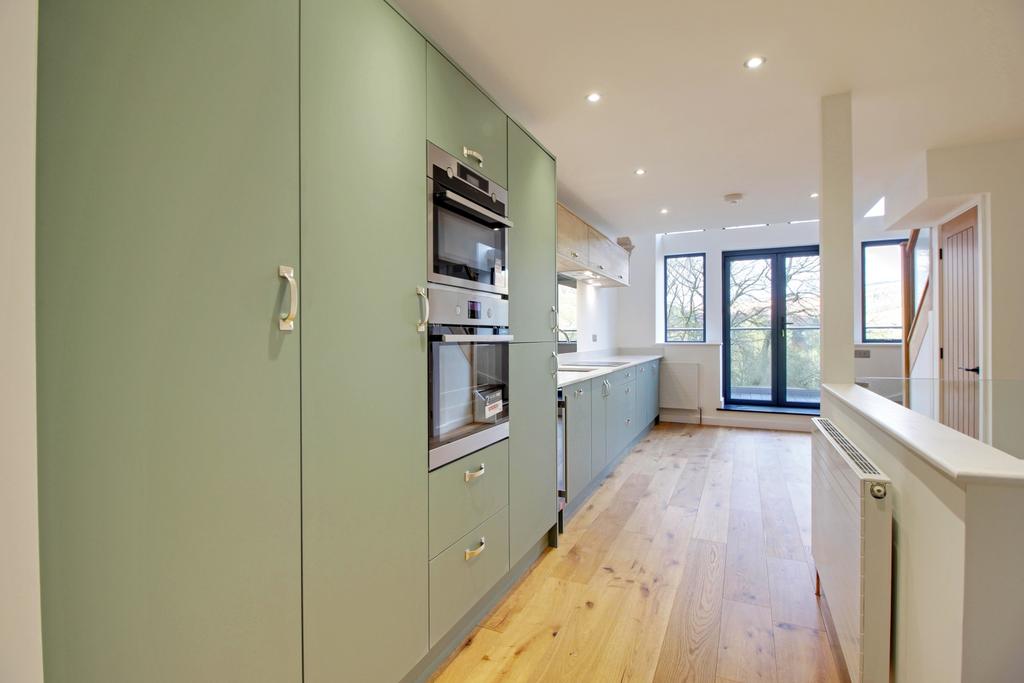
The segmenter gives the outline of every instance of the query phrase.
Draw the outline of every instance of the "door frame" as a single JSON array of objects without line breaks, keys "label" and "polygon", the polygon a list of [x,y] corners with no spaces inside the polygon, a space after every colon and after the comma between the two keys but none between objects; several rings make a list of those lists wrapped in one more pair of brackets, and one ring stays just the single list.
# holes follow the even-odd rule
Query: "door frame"
[{"label": "door frame", "polygon": [[[722,251],[722,343],[723,347],[722,386],[723,401],[727,405],[742,405],[785,408],[820,409],[820,402],[801,402],[787,401],[785,392],[786,374],[783,331],[785,327],[784,320],[785,278],[778,276],[784,273],[785,259],[790,256],[809,255],[820,255],[820,244],[794,246]],[[771,400],[735,399],[731,397],[731,343],[729,261],[756,257],[770,258],[772,275],[771,290],[771,315],[770,332],[772,339],[771,366]]]}]

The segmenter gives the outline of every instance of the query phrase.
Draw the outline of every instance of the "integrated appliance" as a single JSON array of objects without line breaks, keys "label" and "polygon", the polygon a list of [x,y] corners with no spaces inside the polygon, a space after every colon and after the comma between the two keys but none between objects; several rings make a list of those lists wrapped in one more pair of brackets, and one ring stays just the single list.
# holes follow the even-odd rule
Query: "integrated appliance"
[{"label": "integrated appliance", "polygon": [[558,533],[564,532],[564,511],[566,506],[567,494],[566,474],[567,438],[566,422],[567,418],[567,403],[563,389],[559,388],[557,392],[556,413],[556,492],[558,515]]},{"label": "integrated appliance", "polygon": [[514,340],[508,329],[508,300],[496,294],[472,291],[432,283],[426,288],[429,305],[428,338],[428,416],[428,469],[432,470],[509,437],[509,343]]},{"label": "integrated appliance", "polygon": [[428,211],[428,282],[449,285],[498,294],[508,294],[508,248],[507,229],[513,226],[508,217],[508,195],[507,190],[432,144],[427,143]]}]

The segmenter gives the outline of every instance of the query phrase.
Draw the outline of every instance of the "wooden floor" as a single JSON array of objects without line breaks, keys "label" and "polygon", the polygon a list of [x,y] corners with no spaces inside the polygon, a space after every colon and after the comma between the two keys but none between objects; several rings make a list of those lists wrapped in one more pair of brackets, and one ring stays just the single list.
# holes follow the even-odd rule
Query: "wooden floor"
[{"label": "wooden floor", "polygon": [[557,549],[551,549],[456,652],[433,680],[446,682],[485,681],[707,681],[715,683],[840,681],[813,590],[813,571],[810,565],[810,440],[807,434],[662,424],[632,451],[569,523]]}]

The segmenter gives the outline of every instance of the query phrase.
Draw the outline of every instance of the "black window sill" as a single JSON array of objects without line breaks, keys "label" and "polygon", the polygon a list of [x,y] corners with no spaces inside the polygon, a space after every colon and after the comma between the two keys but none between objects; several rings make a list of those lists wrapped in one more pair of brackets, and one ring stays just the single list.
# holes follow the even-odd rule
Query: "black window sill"
[{"label": "black window sill", "polygon": [[769,406],[736,404],[726,404],[717,410],[721,411],[746,412],[776,414],[790,414],[797,415],[820,416],[820,408],[785,407],[781,406]]}]

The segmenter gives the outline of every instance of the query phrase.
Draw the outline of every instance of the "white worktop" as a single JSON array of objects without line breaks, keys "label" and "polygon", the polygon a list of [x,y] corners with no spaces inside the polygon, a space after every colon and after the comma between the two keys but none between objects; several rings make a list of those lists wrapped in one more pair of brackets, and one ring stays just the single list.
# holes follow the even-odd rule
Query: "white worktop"
[{"label": "white worktop", "polygon": [[567,372],[559,371],[557,375],[557,383],[560,388],[610,374],[617,371],[662,358],[662,355],[621,355],[613,353],[595,353],[591,352],[583,354],[562,354],[558,356],[559,366],[571,366],[595,362],[608,362],[623,363],[622,365],[597,367],[588,372]]}]

